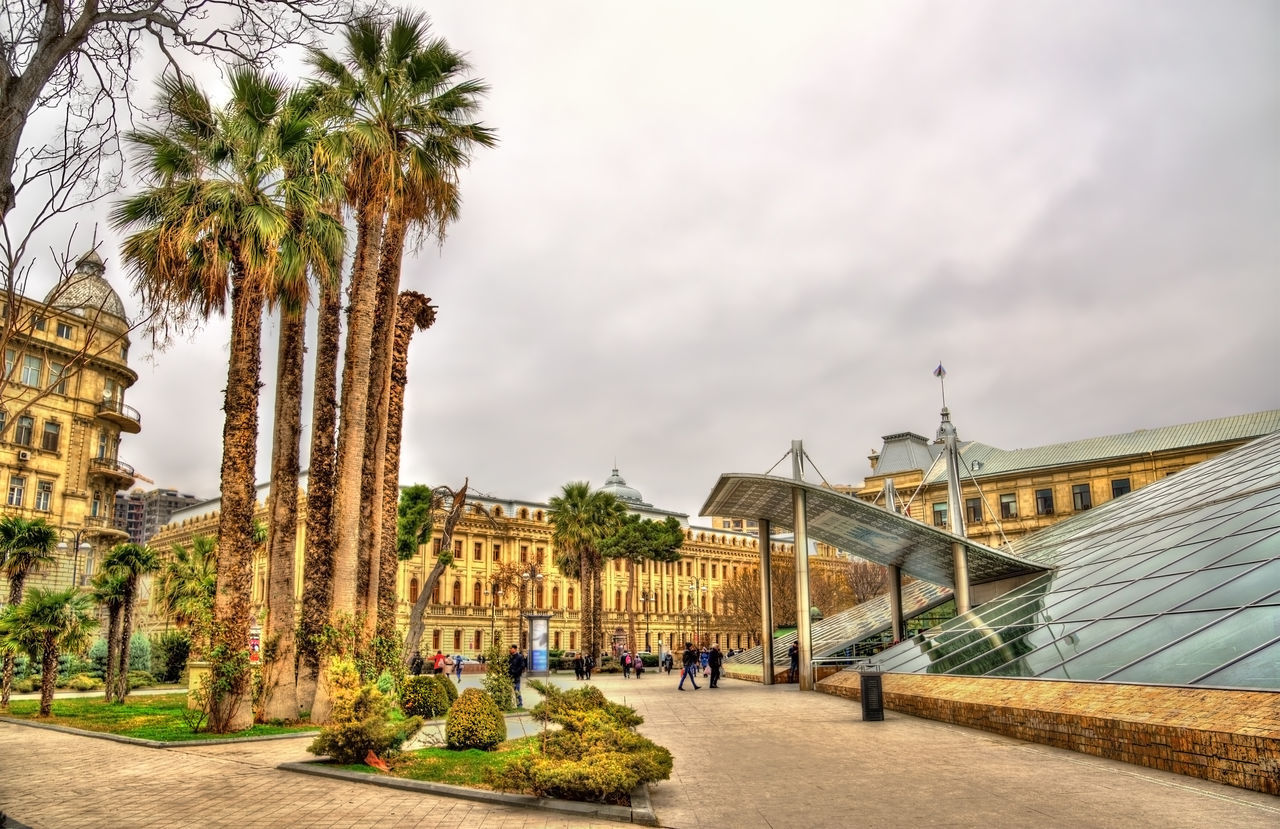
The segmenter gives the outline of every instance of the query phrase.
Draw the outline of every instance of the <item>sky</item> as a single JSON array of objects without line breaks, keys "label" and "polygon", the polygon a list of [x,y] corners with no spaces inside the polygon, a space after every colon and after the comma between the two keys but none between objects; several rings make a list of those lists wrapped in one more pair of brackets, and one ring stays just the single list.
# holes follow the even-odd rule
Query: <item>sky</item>
[{"label": "sky", "polygon": [[[1280,6],[1272,2],[806,2],[496,3],[414,2],[491,87],[481,119],[499,131],[499,147],[479,151],[462,177],[463,212],[443,243],[407,255],[402,285],[433,297],[439,318],[411,347],[401,483],[462,484],[501,498],[541,501],[575,479],[601,485],[614,467],[655,506],[696,515],[722,472],[766,472],[801,438],[821,480],[859,484],[883,435],[906,430],[933,437],[942,401],[934,367],[946,365],[946,398],[961,438],[1013,449],[1280,407],[1280,231]],[[124,399],[142,413],[143,432],[122,442],[120,456],[159,485],[210,497],[217,495],[228,327],[219,321],[153,354],[138,337],[131,356],[140,378]],[[269,472],[275,323],[266,326],[259,481]],[[103,229],[108,277],[131,306],[117,237]]]}]

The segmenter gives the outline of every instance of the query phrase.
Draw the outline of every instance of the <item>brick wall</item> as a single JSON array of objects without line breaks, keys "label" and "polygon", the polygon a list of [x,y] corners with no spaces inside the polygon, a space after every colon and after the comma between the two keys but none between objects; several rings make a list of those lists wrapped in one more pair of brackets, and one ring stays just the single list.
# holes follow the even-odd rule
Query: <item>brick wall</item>
[{"label": "brick wall", "polygon": [[[1280,693],[1261,691],[1236,691],[1090,683],[906,674],[883,674],[884,707],[894,711],[1003,734],[1007,736],[1206,779],[1271,794],[1280,794]],[[819,681],[818,691],[860,700],[860,676],[845,670]]]}]

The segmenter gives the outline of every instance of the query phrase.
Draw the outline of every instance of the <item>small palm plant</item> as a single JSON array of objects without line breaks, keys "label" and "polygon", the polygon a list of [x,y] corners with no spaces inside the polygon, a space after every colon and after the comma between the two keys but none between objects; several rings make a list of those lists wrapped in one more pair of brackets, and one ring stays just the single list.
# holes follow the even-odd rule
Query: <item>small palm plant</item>
[{"label": "small palm plant", "polygon": [[39,717],[49,717],[58,671],[60,653],[82,650],[98,623],[93,616],[93,601],[91,596],[78,592],[74,587],[63,591],[52,591],[36,588],[29,591],[21,603],[11,607],[0,619],[0,649],[10,655],[23,651],[34,661],[39,660],[42,666]]}]

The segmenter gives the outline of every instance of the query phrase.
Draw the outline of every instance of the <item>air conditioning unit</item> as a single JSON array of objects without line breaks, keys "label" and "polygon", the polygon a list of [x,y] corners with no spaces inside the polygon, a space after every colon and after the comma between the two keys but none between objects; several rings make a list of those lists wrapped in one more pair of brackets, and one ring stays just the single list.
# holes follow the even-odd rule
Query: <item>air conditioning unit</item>
[{"label": "air conditioning unit", "polygon": [[26,462],[31,459],[31,455],[30,451],[26,450],[19,450],[17,454],[18,460],[21,462]]}]

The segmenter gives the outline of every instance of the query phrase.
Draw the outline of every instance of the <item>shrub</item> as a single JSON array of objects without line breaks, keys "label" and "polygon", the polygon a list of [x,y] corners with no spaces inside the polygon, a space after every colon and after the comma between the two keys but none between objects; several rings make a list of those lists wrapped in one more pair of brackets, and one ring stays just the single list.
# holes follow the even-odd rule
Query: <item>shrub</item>
[{"label": "shrub", "polygon": [[488,751],[495,748],[506,739],[506,727],[502,713],[489,695],[481,690],[472,688],[464,691],[449,709],[446,721],[446,742],[448,747],[455,750],[476,749]]},{"label": "shrub", "polygon": [[431,719],[442,716],[449,710],[450,702],[446,691],[433,675],[407,677],[401,696],[400,704],[403,711],[407,716],[417,716]]},{"label": "shrub", "polygon": [[96,690],[103,687],[103,681],[82,673],[75,676],[68,681],[68,687],[78,691],[89,691]]},{"label": "shrub", "polygon": [[155,684],[155,679],[149,672],[138,670],[131,670],[128,674],[129,689],[134,689]]},{"label": "shrub", "polygon": [[508,654],[498,641],[486,649],[486,672],[482,684],[483,689],[492,699],[500,711],[512,711],[516,710],[514,688],[508,673]]},{"label": "shrub", "polygon": [[643,719],[632,707],[609,701],[597,687],[589,685],[574,687],[566,692],[549,683],[530,680],[530,686],[542,694],[543,700],[531,710],[532,717],[543,722],[560,722],[562,718],[576,712],[581,713],[595,711],[602,711],[620,725],[629,728],[634,728],[643,723]]},{"label": "shrub", "polygon": [[648,653],[643,653],[641,656],[641,661],[646,668],[657,668],[659,664],[659,659],[656,654]]},{"label": "shrub", "polygon": [[447,700],[446,709],[453,704],[459,696],[459,692],[457,687],[452,680],[449,679],[447,674],[433,675],[433,677],[437,682],[441,684],[445,693]]},{"label": "shrub", "polygon": [[14,680],[12,687],[12,693],[30,693],[36,690],[37,685],[36,678],[30,677]]},{"label": "shrub", "polygon": [[173,630],[161,633],[151,638],[150,643],[152,658],[152,670],[158,681],[169,684],[179,683],[190,655],[191,641],[187,631]]},{"label": "shrub", "polygon": [[130,639],[128,665],[129,672],[141,671],[150,673],[152,666],[152,658],[150,641],[144,632],[138,631],[133,633]]},{"label": "shrub", "polygon": [[410,717],[398,723],[390,721],[391,701],[372,684],[361,686],[354,664],[349,660],[344,660],[330,671],[333,679],[333,704],[330,721],[307,749],[312,753],[331,757],[336,762],[345,764],[362,763],[370,751],[381,756],[394,752],[422,723],[419,717]]}]

